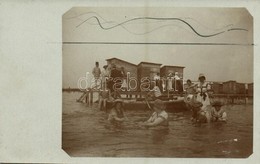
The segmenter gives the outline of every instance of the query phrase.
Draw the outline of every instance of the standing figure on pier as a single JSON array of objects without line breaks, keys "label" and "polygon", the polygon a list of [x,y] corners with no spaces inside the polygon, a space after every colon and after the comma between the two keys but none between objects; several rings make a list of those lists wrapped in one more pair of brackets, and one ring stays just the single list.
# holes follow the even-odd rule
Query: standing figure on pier
[{"label": "standing figure on pier", "polygon": [[[110,74],[110,77],[108,85],[109,91],[110,89],[111,94],[116,91],[116,92],[120,91],[121,88],[123,83],[123,76],[121,71],[117,69],[117,67],[113,62],[112,67]],[[120,81],[121,81],[121,83],[117,82]]]},{"label": "standing figure on pier", "polygon": [[180,77],[179,78],[179,74],[180,73],[176,72],[174,74],[174,88],[176,92],[177,90],[177,92],[182,94],[183,90],[183,86],[182,83],[183,83]]},{"label": "standing figure on pier", "polygon": [[110,71],[108,67],[108,65],[104,65],[103,68],[105,69],[101,72],[101,76],[102,80],[101,78],[102,82],[102,90],[107,90],[107,83],[110,76]]},{"label": "standing figure on pier", "polygon": [[154,75],[154,79],[153,80],[155,81],[155,85],[159,87],[160,87],[160,75],[161,74],[157,73]]},{"label": "standing figure on pier", "polygon": [[95,82],[95,86],[92,88],[97,89],[98,87],[98,82],[100,79],[101,71],[99,67],[99,62],[97,62],[96,61],[95,66],[92,71],[92,73],[94,77]]},{"label": "standing figure on pier", "polygon": [[197,97],[196,100],[200,102],[204,105],[200,108],[202,108],[202,110],[206,110],[207,108],[210,104],[210,100],[208,91],[212,90],[211,89],[211,86],[206,82],[206,78],[203,73],[199,74],[199,79],[198,77],[199,82],[196,88]]},{"label": "standing figure on pier", "polygon": [[122,65],[121,70],[122,77],[123,79],[121,88],[124,92],[127,88],[127,74],[124,67]]},{"label": "standing figure on pier", "polygon": [[174,74],[170,73],[169,74],[167,77],[167,89],[168,91],[172,91],[173,89],[173,78],[174,80],[173,75]]}]

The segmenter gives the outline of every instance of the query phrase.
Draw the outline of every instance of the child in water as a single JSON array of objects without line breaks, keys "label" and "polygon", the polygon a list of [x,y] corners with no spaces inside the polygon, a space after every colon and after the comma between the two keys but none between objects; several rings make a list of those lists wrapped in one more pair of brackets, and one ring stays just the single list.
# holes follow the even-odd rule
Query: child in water
[{"label": "child in water", "polygon": [[185,102],[187,106],[192,112],[192,116],[191,121],[194,123],[206,123],[210,121],[210,115],[208,111],[206,111],[202,110],[202,108],[203,104],[201,102],[197,101],[196,97],[195,96],[190,94],[191,95],[188,95]]},{"label": "child in water", "polygon": [[114,106],[111,110],[109,114],[108,121],[110,121],[112,123],[120,123],[126,120],[127,120],[127,118],[124,113],[123,108],[123,101],[120,99],[116,99],[114,102]]},{"label": "child in water", "polygon": [[222,104],[221,102],[217,101],[213,103],[211,111],[211,121],[214,122],[220,121],[225,122],[227,121],[227,113],[223,110],[225,109],[221,108]]}]

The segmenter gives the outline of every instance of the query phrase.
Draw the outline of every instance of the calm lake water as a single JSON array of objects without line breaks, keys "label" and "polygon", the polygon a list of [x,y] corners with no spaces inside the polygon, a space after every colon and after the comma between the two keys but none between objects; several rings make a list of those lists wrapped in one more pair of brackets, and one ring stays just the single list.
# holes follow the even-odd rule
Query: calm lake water
[{"label": "calm lake water", "polygon": [[62,147],[70,156],[81,157],[180,157],[187,158],[191,157],[224,158],[243,158],[247,157],[252,153],[253,145],[253,105],[229,105],[223,106],[226,110],[228,114],[228,123],[218,123],[204,124],[200,126],[196,126],[192,125],[190,119],[192,114],[188,111],[179,113],[169,113],[169,128],[163,129],[158,129],[154,128],[148,129],[138,126],[138,122],[145,120],[149,117],[149,111],[140,110],[126,111],[126,115],[130,119],[120,127],[116,127],[110,124],[107,120],[107,113],[97,110],[97,104],[94,104],[93,107],[89,107],[85,104],[76,102],[76,99],[80,97],[81,93],[67,93],[63,92],[62,133]]}]

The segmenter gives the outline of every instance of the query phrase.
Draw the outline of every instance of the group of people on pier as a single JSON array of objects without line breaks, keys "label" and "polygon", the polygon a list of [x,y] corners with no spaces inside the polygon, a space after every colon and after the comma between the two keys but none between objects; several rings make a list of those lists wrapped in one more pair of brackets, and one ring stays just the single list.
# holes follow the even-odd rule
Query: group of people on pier
[{"label": "group of people on pier", "polygon": [[[104,70],[100,70],[98,61],[93,69],[92,73],[95,79],[95,87],[99,86],[97,81],[101,79],[100,88],[102,89],[100,93],[99,104],[100,109],[106,109],[107,105],[107,101],[112,98],[113,104],[109,112],[109,116],[108,120],[113,123],[117,124],[128,120],[125,114],[124,109],[124,101],[122,100],[120,95],[115,88],[123,88],[126,84],[125,77],[126,79],[126,73],[123,66],[119,70],[115,64],[107,65],[103,66]],[[206,82],[206,78],[203,74],[199,74],[198,81],[200,81],[196,84],[192,84],[191,80],[187,80],[187,84],[185,90],[185,96],[184,100],[187,106],[192,112],[192,116],[191,120],[195,123],[202,123],[220,121],[227,121],[227,114],[221,106],[224,105],[220,102],[210,102],[211,88],[210,84]],[[162,94],[160,82],[160,77],[158,73],[154,78],[155,83],[153,83],[152,89],[147,95],[147,97],[151,97],[154,102],[153,109],[154,111],[148,120],[140,124],[147,127],[154,126],[168,126],[168,115],[165,109],[165,105],[161,98]],[[122,78],[121,86],[114,86],[117,85],[115,81],[106,79],[113,79],[118,78]],[[179,89],[182,93],[183,88]],[[175,74],[175,76],[179,76]]]},{"label": "group of people on pier", "polygon": [[[115,88],[121,88],[125,87],[126,83],[125,77],[126,79],[126,74],[125,70],[123,66],[121,68],[117,68],[116,64],[105,65],[104,64],[102,72],[101,69],[99,67],[99,62],[96,62],[96,66],[93,68],[92,73],[94,77],[95,81],[95,84],[93,88],[96,89],[104,90],[108,89],[112,92],[116,91],[115,90]],[[115,86],[116,83],[115,80],[119,79],[122,80],[122,84],[119,86]]]}]

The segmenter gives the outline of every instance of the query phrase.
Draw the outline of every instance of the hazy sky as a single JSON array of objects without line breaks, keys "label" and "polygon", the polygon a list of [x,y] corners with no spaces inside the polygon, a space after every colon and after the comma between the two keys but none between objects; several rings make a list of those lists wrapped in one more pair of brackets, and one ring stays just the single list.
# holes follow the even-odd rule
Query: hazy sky
[{"label": "hazy sky", "polygon": [[[153,43],[220,43],[243,44],[241,45],[178,45],[174,44],[166,45],[149,45],[139,44],[130,45],[78,44],[63,44],[63,87],[76,87],[78,79],[83,76],[94,67],[95,61],[99,61],[101,67],[106,64],[105,59],[115,57],[137,64],[143,61],[161,63],[164,65],[169,65],[184,66],[184,78],[187,79],[197,80],[198,73],[204,73],[209,81],[223,81],[234,80],[248,83],[253,82],[253,45],[253,28],[253,21],[246,9],[240,8],[157,8],[73,8],[63,15],[63,42],[96,42]],[[187,23],[177,20],[171,18],[179,18]]]}]

